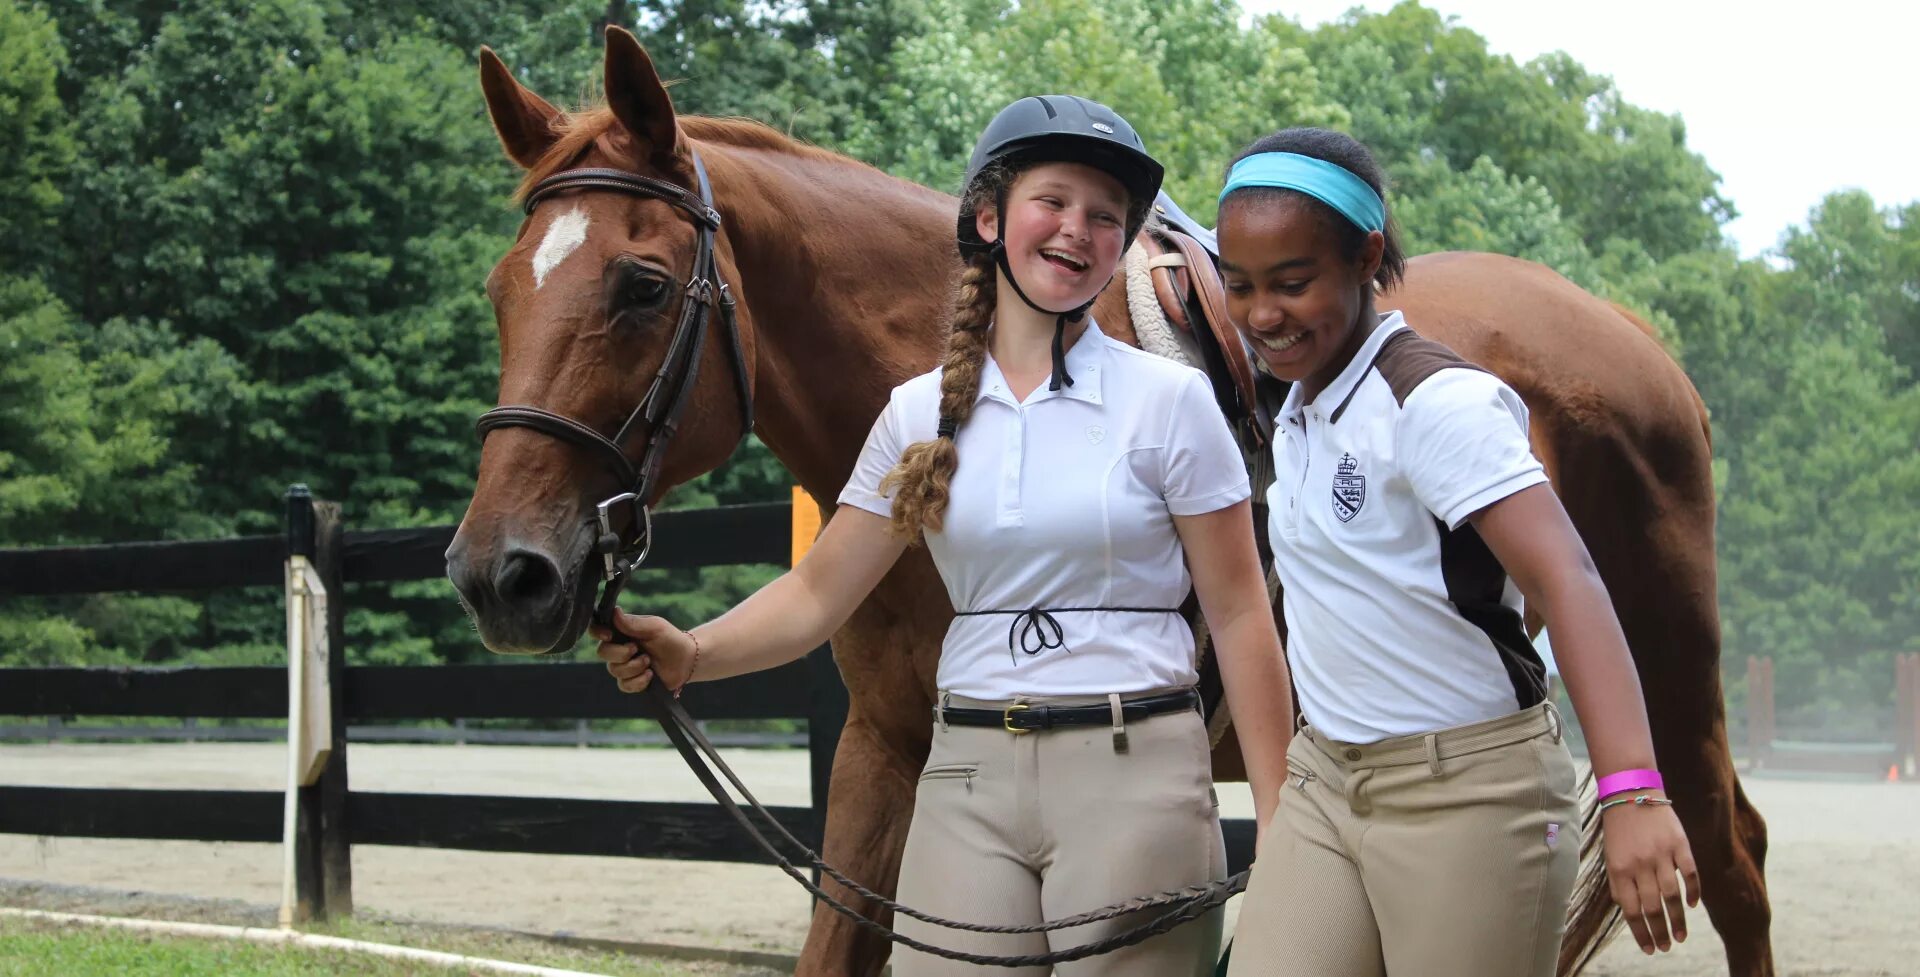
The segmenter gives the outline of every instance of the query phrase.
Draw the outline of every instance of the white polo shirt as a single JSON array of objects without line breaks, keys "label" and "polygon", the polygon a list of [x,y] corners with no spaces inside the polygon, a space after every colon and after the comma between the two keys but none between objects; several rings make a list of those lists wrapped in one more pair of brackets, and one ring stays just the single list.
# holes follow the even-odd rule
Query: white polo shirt
[{"label": "white polo shirt", "polygon": [[[1090,323],[1065,357],[1074,385],[1054,392],[1041,385],[1022,403],[1015,400],[997,364],[988,356],[973,412],[956,434],[958,462],[941,531],[927,534],[927,544],[957,612],[1050,610],[1053,623],[1011,612],[957,616],[947,632],[936,679],[940,689],[985,700],[1037,695],[1129,693],[1195,684],[1198,679],[1191,631],[1176,613],[1065,608],[1178,608],[1192,586],[1171,516],[1206,513],[1240,502],[1252,494],[1241,455],[1202,373],[1111,340]],[[936,436],[941,370],[900,384],[877,419],[839,503],[890,516],[891,504],[878,488],[907,445]]]},{"label": "white polo shirt", "polygon": [[1495,718],[1541,702],[1545,670],[1523,629],[1521,596],[1467,518],[1484,507],[1547,479],[1527,440],[1528,410],[1513,389],[1443,346],[1414,334],[1397,311],[1388,314],[1345,370],[1309,405],[1296,384],[1276,416],[1276,480],[1269,492],[1269,532],[1284,593],[1287,655],[1306,722],[1334,740],[1361,744]]}]

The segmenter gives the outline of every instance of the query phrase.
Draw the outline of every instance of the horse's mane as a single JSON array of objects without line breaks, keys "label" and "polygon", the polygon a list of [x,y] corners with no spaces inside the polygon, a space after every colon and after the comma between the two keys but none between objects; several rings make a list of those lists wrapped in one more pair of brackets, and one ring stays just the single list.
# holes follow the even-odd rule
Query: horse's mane
[{"label": "horse's mane", "polygon": [[[679,116],[677,122],[683,136],[696,140],[815,159],[865,165],[851,158],[804,142],[756,120],[738,117]],[[529,168],[515,192],[515,201],[523,201],[532,188],[544,179],[570,167],[589,146],[620,124],[611,109],[603,104],[566,114],[554,123],[560,136],[535,165]]]}]

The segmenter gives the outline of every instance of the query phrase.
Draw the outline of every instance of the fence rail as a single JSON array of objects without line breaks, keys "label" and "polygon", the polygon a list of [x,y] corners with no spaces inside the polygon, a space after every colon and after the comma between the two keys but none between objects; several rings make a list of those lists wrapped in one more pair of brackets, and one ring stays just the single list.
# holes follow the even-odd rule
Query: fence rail
[{"label": "fence rail", "polygon": [[[363,743],[605,747],[622,746],[664,747],[672,744],[664,732],[624,731],[593,728],[586,719],[564,729],[499,728],[468,726],[462,720],[451,726],[380,724],[349,725],[346,739],[350,743]],[[201,725],[191,719],[167,725],[148,723],[104,725],[72,723],[51,715],[40,723],[0,724],[0,743],[43,742],[105,742],[242,743],[283,742],[286,737],[285,725]],[[810,742],[805,732],[769,732],[714,729],[702,719],[709,741],[722,748],[806,748]]]},{"label": "fence rail", "polygon": [[1891,736],[1878,742],[1833,742],[1783,738],[1775,707],[1775,666],[1771,657],[1755,656],[1747,662],[1746,753],[1754,768],[1788,772],[1858,774],[1911,778],[1920,774],[1920,653],[1901,653],[1894,656],[1895,706]]},{"label": "fence rail", "polygon": [[[324,765],[313,784],[292,787],[291,873],[298,889],[291,919],[322,919],[352,912],[350,846],[360,844],[747,862],[765,860],[711,804],[349,791],[347,745],[394,721],[488,719],[573,720],[646,718],[639,699],[618,693],[600,665],[583,663],[346,667],[345,584],[439,578],[455,527],[346,532],[335,504],[314,501],[299,486],[289,492],[286,535],[0,551],[0,596],[140,591],[171,592],[258,586],[286,587],[295,557],[310,561],[326,591],[324,679],[331,689]],[[289,718],[288,667],[0,669],[0,717]],[[0,833],[221,841],[282,841],[289,793],[0,786]],[[811,807],[774,807],[775,816],[798,837],[816,845],[821,834],[835,748],[847,712],[846,692],[827,648],[785,667],[690,688],[688,709],[703,720],[804,719],[811,778]],[[817,523],[806,501],[662,513],[655,517],[651,569],[790,562]],[[1223,823],[1230,863],[1236,870],[1252,860],[1253,823],[1237,819]],[[435,734],[478,743],[492,730],[442,730]],[[553,733],[562,742],[577,742],[577,731]]]}]

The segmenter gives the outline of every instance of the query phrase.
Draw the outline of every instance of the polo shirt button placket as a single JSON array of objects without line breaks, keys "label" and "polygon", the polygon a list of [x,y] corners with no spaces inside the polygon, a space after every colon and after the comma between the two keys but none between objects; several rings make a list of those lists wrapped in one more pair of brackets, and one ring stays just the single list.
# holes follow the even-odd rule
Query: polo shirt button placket
[{"label": "polo shirt button placket", "polygon": [[1023,465],[1024,441],[1027,414],[1024,409],[1016,408],[1012,420],[1008,425],[1004,450],[997,521],[1000,526],[1018,526],[1024,524],[1022,507],[1020,474]]}]

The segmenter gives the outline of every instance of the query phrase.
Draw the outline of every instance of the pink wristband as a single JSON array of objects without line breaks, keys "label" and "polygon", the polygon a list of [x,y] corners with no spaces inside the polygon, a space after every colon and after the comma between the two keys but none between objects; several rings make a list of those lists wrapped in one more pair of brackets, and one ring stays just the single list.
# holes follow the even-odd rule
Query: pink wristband
[{"label": "pink wristband", "polygon": [[1657,771],[1650,769],[1631,769],[1617,772],[1598,778],[1597,785],[1597,794],[1602,799],[1623,792],[1643,789],[1664,790],[1663,780]]}]

